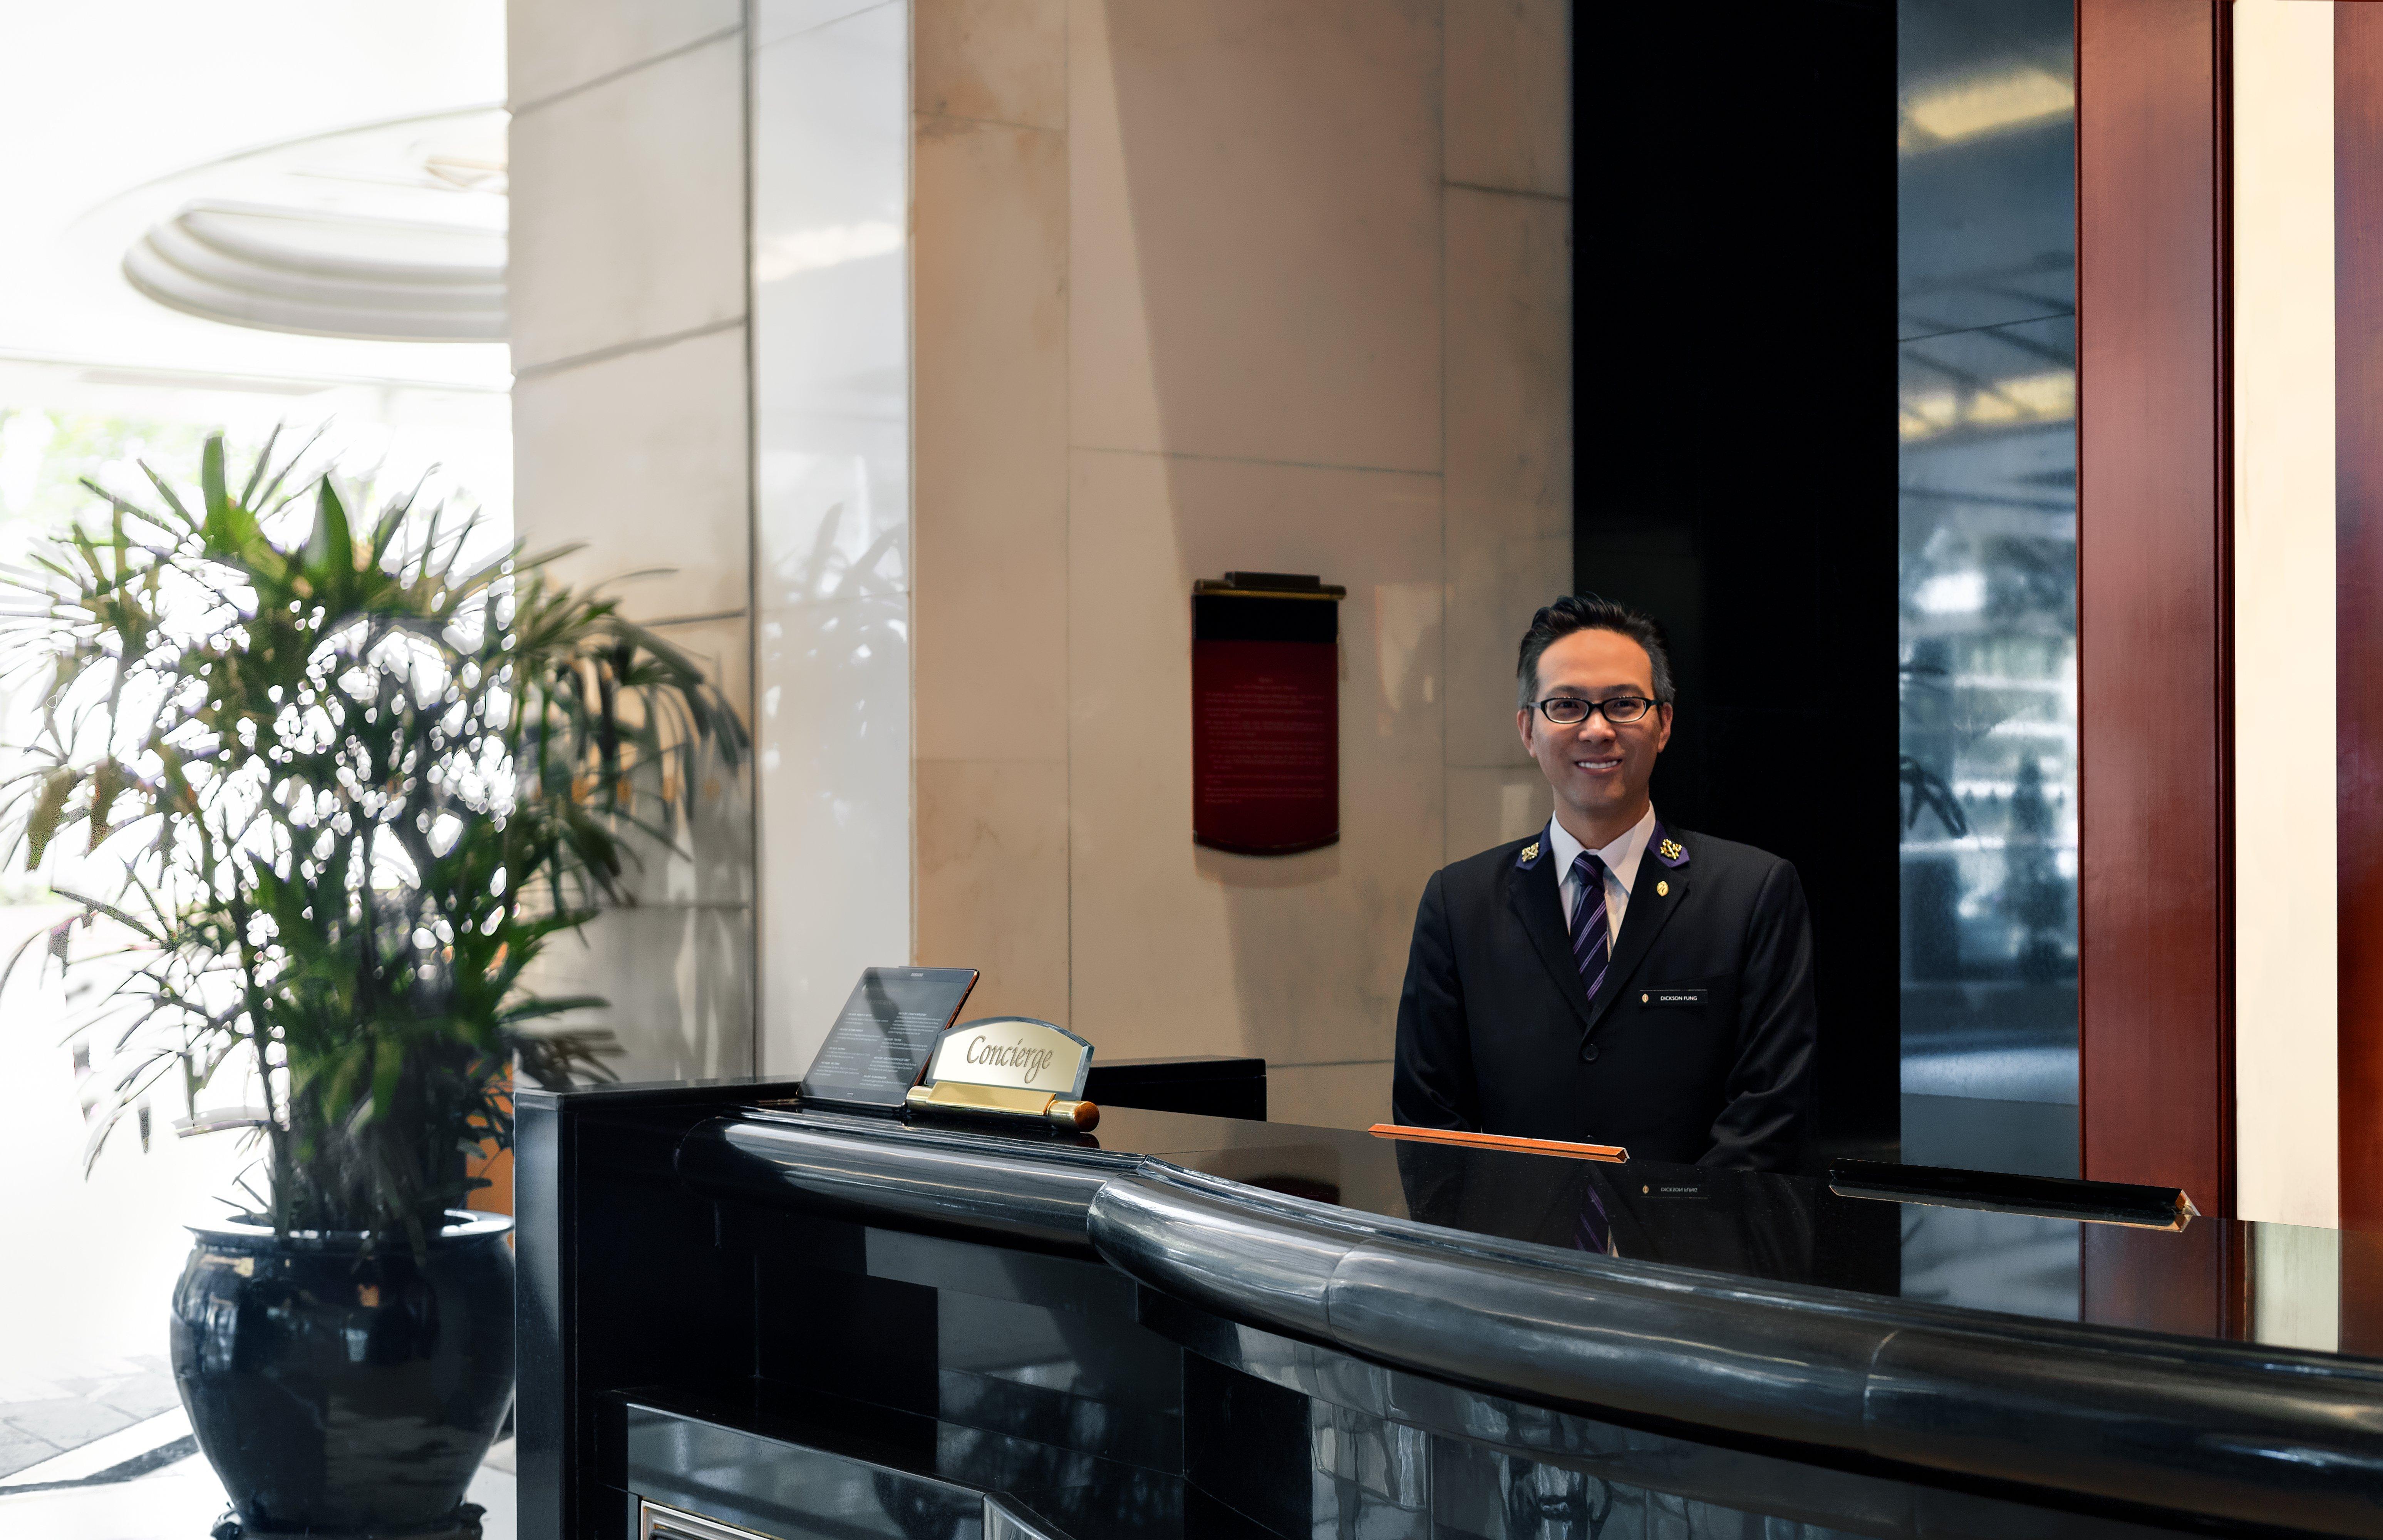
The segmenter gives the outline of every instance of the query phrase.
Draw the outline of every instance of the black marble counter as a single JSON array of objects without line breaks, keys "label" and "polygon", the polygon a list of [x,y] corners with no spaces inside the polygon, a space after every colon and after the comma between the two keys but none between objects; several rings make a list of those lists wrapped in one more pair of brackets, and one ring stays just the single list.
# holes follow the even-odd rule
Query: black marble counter
[{"label": "black marble counter", "polygon": [[[733,1516],[759,1533],[1475,1534],[2383,1533],[2383,1364],[2351,1353],[2242,1341],[2261,1322],[2251,1259],[2321,1255],[2330,1238],[2201,1218],[2169,1232],[1846,1196],[1800,1178],[1493,1152],[1287,1126],[1117,1108],[1093,1137],[1072,1139],[802,1111],[781,1087],[524,1095],[524,1535],[597,1534],[636,1497]],[[982,1518],[906,1528],[873,1497],[821,1530],[803,1493],[880,1489]]]}]

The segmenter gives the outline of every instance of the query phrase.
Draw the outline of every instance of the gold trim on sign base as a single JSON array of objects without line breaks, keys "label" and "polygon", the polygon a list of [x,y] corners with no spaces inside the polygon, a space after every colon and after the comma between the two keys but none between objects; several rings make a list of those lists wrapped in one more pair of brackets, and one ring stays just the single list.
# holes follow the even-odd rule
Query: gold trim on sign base
[{"label": "gold trim on sign base", "polygon": [[946,1080],[931,1087],[912,1087],[905,1100],[915,1110],[1006,1117],[1032,1118],[1070,1132],[1089,1131],[1099,1123],[1099,1108],[1089,1101],[1067,1101],[1051,1092]]}]

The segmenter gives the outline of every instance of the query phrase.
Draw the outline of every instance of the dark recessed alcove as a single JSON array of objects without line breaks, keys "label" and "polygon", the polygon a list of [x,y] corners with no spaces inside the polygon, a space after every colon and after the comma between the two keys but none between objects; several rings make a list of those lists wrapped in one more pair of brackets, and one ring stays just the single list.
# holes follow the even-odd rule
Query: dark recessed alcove
[{"label": "dark recessed alcove", "polygon": [[1577,14],[1574,35],[1575,585],[1641,607],[1664,624],[1682,696],[1674,739],[1653,782],[1658,807],[1671,823],[1770,849],[1796,863],[1812,906],[1821,1019],[1819,1131],[1825,1151],[1890,1152],[1898,1139],[1897,573],[1895,6],[1884,0],[1742,0],[1738,3],[1607,7]]}]

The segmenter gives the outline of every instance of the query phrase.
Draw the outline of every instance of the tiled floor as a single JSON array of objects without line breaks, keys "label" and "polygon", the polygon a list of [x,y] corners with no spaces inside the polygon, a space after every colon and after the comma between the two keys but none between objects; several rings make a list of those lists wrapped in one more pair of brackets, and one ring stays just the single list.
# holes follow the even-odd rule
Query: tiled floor
[{"label": "tiled floor", "polygon": [[[17,1251],[0,1272],[0,1478],[88,1439],[111,1433],[177,1404],[166,1361],[170,1298],[192,1241],[183,1223],[219,1215],[238,1173],[253,1158],[236,1135],[176,1139],[168,1129],[184,1108],[161,1097],[153,1111],[153,1138],[144,1152],[136,1123],[128,1118],[86,1173],[83,1153],[90,1132],[80,1106],[89,1086],[68,1041],[66,996],[56,979],[20,966],[0,999],[0,1168],[9,1174],[4,1214]],[[57,907],[0,906],[0,958],[65,911]]]},{"label": "tiled floor", "polygon": [[[10,1495],[0,1490],[0,1534],[10,1540],[204,1540],[227,1509],[223,1489],[203,1458],[193,1454],[136,1478]],[[514,1488],[510,1445],[500,1445],[475,1478],[465,1497],[487,1509],[483,1522],[484,1540],[515,1540]]]},{"label": "tiled floor", "polygon": [[168,1365],[160,1356],[143,1354],[97,1366],[93,1374],[0,1377],[0,1479],[179,1406]]},{"label": "tiled floor", "polygon": [[[219,1215],[235,1177],[253,1158],[234,1135],[179,1140],[164,1131],[184,1108],[161,1102],[154,1120],[158,1130],[146,1152],[129,1119],[86,1174],[80,1077],[65,1038],[64,999],[55,979],[38,981],[21,968],[0,1003],[0,1167],[10,1174],[6,1216],[21,1254],[0,1279],[0,1540],[204,1540],[227,1506],[222,1489],[191,1444],[166,1360],[168,1302],[191,1241],[183,1222]],[[487,1509],[487,1540],[512,1540],[515,1522],[509,1446],[499,1446],[468,1497]],[[0,959],[66,911],[0,905]]]}]

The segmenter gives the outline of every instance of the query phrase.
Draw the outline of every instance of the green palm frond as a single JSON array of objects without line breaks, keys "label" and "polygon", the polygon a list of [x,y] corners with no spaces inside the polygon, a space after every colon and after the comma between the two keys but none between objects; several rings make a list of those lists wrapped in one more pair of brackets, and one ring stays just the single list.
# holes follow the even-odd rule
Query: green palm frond
[{"label": "green palm frond", "polygon": [[486,554],[485,531],[409,490],[372,512],[328,475],[301,466],[314,442],[277,461],[277,433],[235,488],[219,435],[204,447],[192,500],[146,464],[154,506],[102,491],[98,518],[0,573],[0,678],[41,687],[41,726],[0,780],[0,857],[31,867],[112,874],[39,954],[46,966],[92,967],[112,953],[115,983],[87,1010],[108,1020],[122,1060],[94,1111],[91,1159],[119,1115],[171,1077],[191,1095],[244,1058],[265,1104],[234,1121],[263,1134],[270,1214],[277,1226],[362,1229],[417,1242],[472,1188],[465,1157],[482,1144],[511,1145],[510,1072],[547,1086],[608,1074],[603,1033],[554,1029],[554,1017],[601,1001],[537,998],[522,981],[548,942],[627,897],[641,843],[676,841],[690,823],[707,763],[735,772],[750,748],[744,724],[690,658],[620,613],[614,600],[553,582],[546,567],[561,552]]}]

